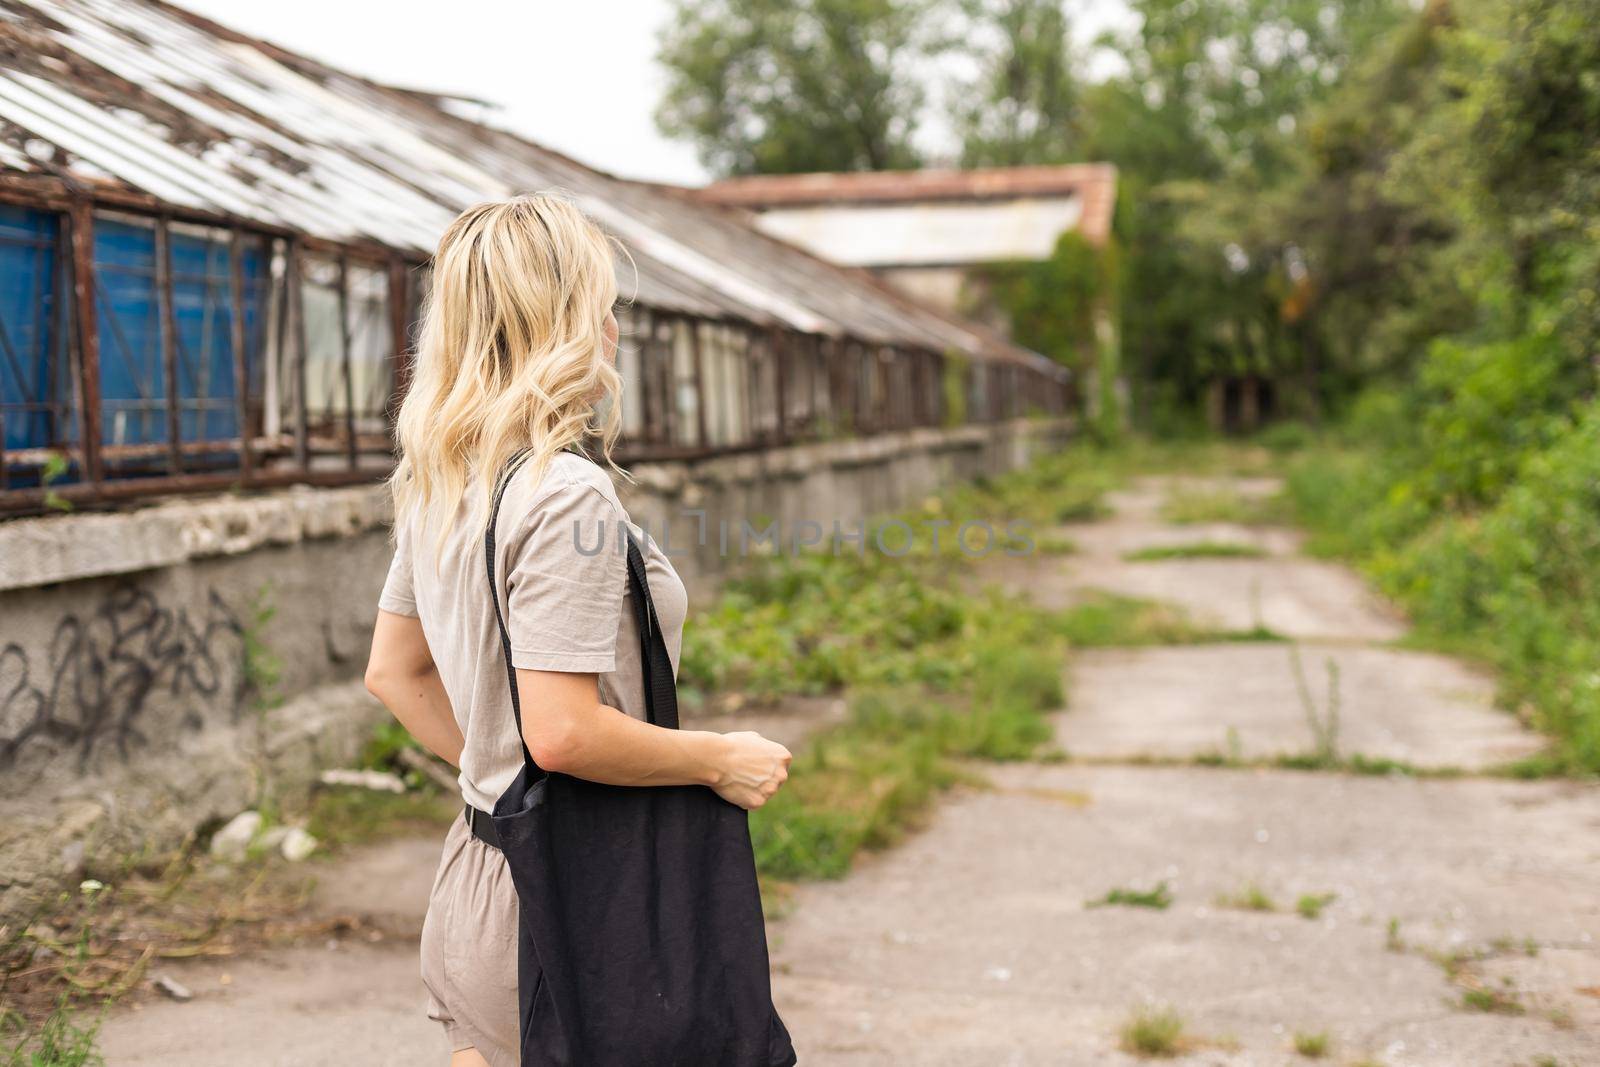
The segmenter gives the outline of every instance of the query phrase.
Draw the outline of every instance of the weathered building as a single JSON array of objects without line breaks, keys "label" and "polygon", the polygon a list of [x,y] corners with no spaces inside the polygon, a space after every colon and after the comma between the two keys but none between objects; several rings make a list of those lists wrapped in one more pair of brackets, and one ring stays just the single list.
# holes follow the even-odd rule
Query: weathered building
[{"label": "weathered building", "polygon": [[[10,0],[0,4],[0,728],[1,907],[114,851],[158,846],[352,753],[377,711],[358,681],[388,555],[382,474],[392,465],[392,410],[406,383],[408,342],[427,283],[426,257],[446,223],[470,202],[532,190],[562,189],[626,246],[623,363],[630,509],[660,531],[694,508],[714,515],[853,520],[958,475],[1005,468],[1062,430],[1070,405],[1071,377],[1037,354],[751,228],[743,215],[672,189],[618,179],[454,112],[451,100],[372,83],[229,30],[157,0]],[[702,544],[681,565],[690,579],[717,566]]]},{"label": "weathered building", "polygon": [[[1001,334],[1009,331],[1012,319],[994,293],[997,277],[1021,265],[1051,259],[1064,235],[1079,235],[1101,262],[1112,235],[1117,173],[1113,165],[1096,163],[971,169],[792,174],[739,177],[716,182],[695,193],[706,202],[746,210],[762,231],[807,248],[833,262],[869,269],[907,294],[946,311],[982,321]],[[1083,335],[1069,350],[1048,353],[1057,360],[1078,367],[1086,381],[1083,392],[1092,407],[1106,399],[1094,383],[1103,372],[1116,376],[1118,329],[1109,292],[1088,297]]]},{"label": "weathered building", "polygon": [[1097,248],[1110,240],[1116,192],[1116,168],[1108,163],[971,169],[769,175],[724,179],[697,191],[702,200],[750,211],[761,230],[809,249],[834,262],[871,269],[907,293],[952,312],[967,310],[975,302],[969,288],[975,270],[994,263],[1045,260],[1064,233],[1076,232]]}]

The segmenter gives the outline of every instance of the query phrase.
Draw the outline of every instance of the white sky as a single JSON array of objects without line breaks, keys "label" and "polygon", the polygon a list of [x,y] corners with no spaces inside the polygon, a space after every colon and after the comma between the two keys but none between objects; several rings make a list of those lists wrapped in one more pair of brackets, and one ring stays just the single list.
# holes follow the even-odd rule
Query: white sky
[{"label": "white sky", "polygon": [[[706,178],[688,143],[669,141],[656,131],[652,116],[666,79],[654,60],[658,34],[673,9],[669,0],[276,0],[176,0],[182,5],[234,28],[373,79],[400,86],[462,94],[502,105],[489,119],[594,166],[629,177],[697,184]],[[1122,0],[1079,0],[1078,36],[1083,40],[1126,17]]]}]

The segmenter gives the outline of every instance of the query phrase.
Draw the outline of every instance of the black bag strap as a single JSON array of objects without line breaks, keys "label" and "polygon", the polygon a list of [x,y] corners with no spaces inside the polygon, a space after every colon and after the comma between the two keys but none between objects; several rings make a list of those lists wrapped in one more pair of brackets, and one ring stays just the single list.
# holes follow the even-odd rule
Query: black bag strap
[{"label": "black bag strap", "polygon": [[490,592],[500,636],[517,734],[526,765],[535,770],[539,769],[528,749],[523,735],[519,693],[513,664],[510,637],[501,611],[496,579],[495,554],[495,529],[502,499],[511,478],[531,453],[531,449],[523,449],[509,458],[502,469],[495,487],[485,535],[485,554]]},{"label": "black bag strap", "polygon": [[[641,669],[648,722],[671,729],[678,729],[679,723],[674,672],[650,593],[644,559],[632,532],[624,527],[627,538],[627,568],[636,622],[641,644]],[[531,449],[522,449],[507,460],[497,480],[485,535],[485,554],[487,575],[506,668],[514,719],[525,761],[530,768],[538,769],[523,739],[520,699],[509,634],[501,608],[496,577],[495,552],[495,530],[502,499],[512,477],[531,454]],[[608,550],[602,538],[601,551]]]},{"label": "black bag strap", "polygon": [[640,549],[632,534],[628,531],[627,557],[634,612],[641,645],[641,671],[643,678],[648,722],[669,729],[679,729],[679,720],[674,671],[649,590],[646,565]]}]

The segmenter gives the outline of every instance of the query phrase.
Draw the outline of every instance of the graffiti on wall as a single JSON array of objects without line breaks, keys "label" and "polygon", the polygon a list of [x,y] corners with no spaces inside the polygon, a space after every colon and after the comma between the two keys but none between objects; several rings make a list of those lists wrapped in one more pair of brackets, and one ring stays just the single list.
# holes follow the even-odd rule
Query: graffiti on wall
[{"label": "graffiti on wall", "polygon": [[95,752],[108,746],[125,762],[136,747],[149,743],[140,726],[156,708],[163,718],[175,714],[180,729],[197,733],[211,716],[222,713],[235,722],[245,708],[244,628],[225,602],[213,591],[199,610],[162,606],[150,592],[131,585],[117,588],[86,615],[69,614],[59,619],[47,644],[31,656],[21,644],[10,642],[0,649],[0,772],[13,768],[24,745],[41,742],[59,752],[75,752],[79,769],[85,769]]}]

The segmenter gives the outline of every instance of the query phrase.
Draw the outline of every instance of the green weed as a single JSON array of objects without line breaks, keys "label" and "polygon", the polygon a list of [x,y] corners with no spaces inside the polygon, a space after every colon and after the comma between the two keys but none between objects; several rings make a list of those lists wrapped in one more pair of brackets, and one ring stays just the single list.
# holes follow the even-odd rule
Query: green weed
[{"label": "green weed", "polygon": [[1137,907],[1158,910],[1166,910],[1171,904],[1173,899],[1167,882],[1163,880],[1150,890],[1136,890],[1119,887],[1111,889],[1102,897],[1086,903],[1086,907],[1120,906]]},{"label": "green weed", "polygon": [[1179,486],[1170,491],[1160,513],[1169,522],[1180,525],[1211,523],[1225,523],[1243,525],[1267,525],[1285,522],[1291,513],[1286,502],[1281,497],[1245,495],[1232,488],[1200,488]]},{"label": "green weed", "polygon": [[264,632],[278,610],[272,602],[273,585],[264,582],[252,595],[248,604],[248,620],[242,629],[244,682],[253,707],[259,711],[279,706],[283,703],[284,697],[279,688],[283,666],[281,660],[265,641]]},{"label": "green weed", "polygon": [[1327,686],[1324,704],[1320,711],[1313,697],[1305,672],[1299,646],[1296,642],[1289,646],[1290,660],[1302,709],[1313,738],[1312,758],[1321,766],[1337,766],[1340,762],[1338,741],[1340,729],[1340,697],[1338,665],[1332,657],[1326,658]]},{"label": "green weed", "polygon": [[1296,903],[1295,910],[1301,917],[1312,920],[1319,918],[1323,910],[1337,898],[1337,894],[1331,893],[1322,894],[1305,894],[1300,896]]},{"label": "green weed", "polygon": [[1231,542],[1200,542],[1188,544],[1155,546],[1126,553],[1123,558],[1129,561],[1162,561],[1213,558],[1259,558],[1265,556],[1267,552],[1258,546]]},{"label": "green weed", "polygon": [[103,1067],[104,1060],[96,1048],[99,1021],[86,1025],[79,1021],[78,1014],[65,997],[37,1027],[30,1027],[20,1015],[11,1012],[0,1017],[0,1055],[5,1057],[0,1063],[7,1067]]},{"label": "green weed", "polygon": [[1181,1015],[1171,1008],[1148,1007],[1137,1010],[1124,1025],[1120,1033],[1122,1049],[1135,1055],[1156,1058],[1169,1058],[1178,1055],[1186,1045],[1184,1038],[1185,1023]]},{"label": "green weed", "polygon": [[1331,1051],[1332,1043],[1331,1035],[1325,1031],[1312,1033],[1298,1032],[1293,1037],[1294,1050],[1300,1055],[1307,1058],[1318,1059],[1325,1057]]},{"label": "green weed", "polygon": [[1091,593],[1072,607],[1053,616],[1050,621],[1052,628],[1075,648],[1135,647],[1182,645],[1232,641],[1281,641],[1281,636],[1264,629],[1243,631],[1217,630],[1197,625],[1180,609],[1168,604],[1107,593]]},{"label": "green weed", "polygon": [[59,451],[52,451],[46,458],[40,472],[40,484],[46,488],[44,499],[45,505],[53,510],[70,513],[75,510],[73,503],[52,487],[52,483],[63,478],[70,472],[71,464],[67,455]]},{"label": "green weed", "polygon": [[1464,990],[1461,996],[1460,1006],[1467,1011],[1507,1015],[1525,1015],[1526,1009],[1514,992],[1486,987]]},{"label": "green weed", "polygon": [[1250,883],[1234,893],[1218,895],[1215,902],[1218,906],[1231,909],[1265,913],[1275,912],[1277,908],[1275,901],[1261,887],[1254,883]]},{"label": "green weed", "polygon": [[417,788],[398,794],[362,788],[332,786],[319,788],[313,796],[307,816],[307,830],[321,842],[330,847],[389,839],[422,830],[431,834],[461,814],[461,798],[432,787]]}]

